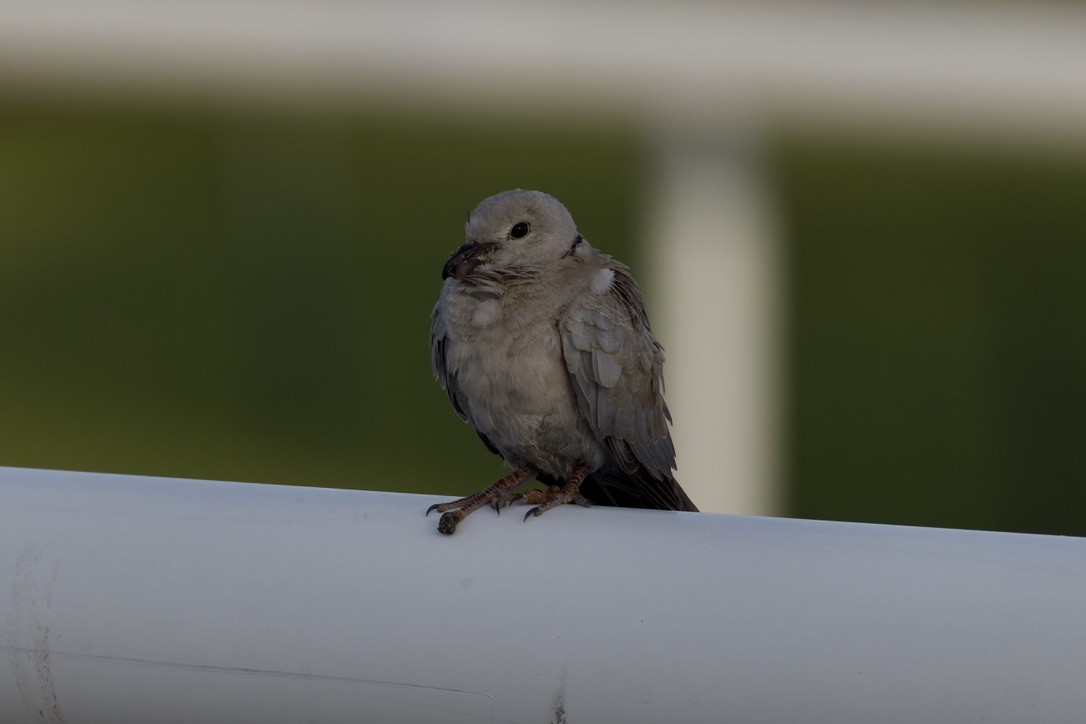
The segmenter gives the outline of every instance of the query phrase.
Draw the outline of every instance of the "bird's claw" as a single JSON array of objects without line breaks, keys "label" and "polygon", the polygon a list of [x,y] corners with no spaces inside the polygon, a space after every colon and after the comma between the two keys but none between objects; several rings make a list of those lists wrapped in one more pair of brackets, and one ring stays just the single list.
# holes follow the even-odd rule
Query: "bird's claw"
[{"label": "bird's claw", "polygon": [[524,516],[525,521],[531,517],[537,517],[548,510],[566,503],[575,503],[588,508],[592,503],[580,493],[579,486],[587,473],[587,467],[582,466],[575,471],[573,476],[562,487],[551,485],[544,491],[534,489],[515,494],[512,489],[537,472],[533,469],[519,469],[474,495],[443,503],[431,505],[426,512],[426,516],[435,511],[442,513],[437,526],[440,533],[447,535],[454,533],[459,523],[472,512],[483,506],[491,506],[499,515],[501,508],[520,502],[535,505]]},{"label": "bird's claw", "polygon": [[500,512],[503,507],[510,507],[525,498],[524,494],[516,493],[496,496],[490,501],[489,505],[500,515]]},{"label": "bird's claw", "polygon": [[483,506],[489,505],[497,511],[521,497],[512,493],[512,489],[519,485],[527,478],[536,474],[534,469],[527,468],[517,470],[476,494],[448,502],[431,505],[427,510],[426,516],[435,511],[442,513],[437,529],[448,536],[454,532],[458,524],[472,512]]},{"label": "bird's claw", "polygon": [[450,535],[454,533],[457,526],[461,520],[465,517],[461,510],[444,512],[439,520],[438,527],[439,532],[445,535]]},{"label": "bird's claw", "polygon": [[572,483],[562,487],[551,486],[545,491],[529,491],[526,498],[529,503],[540,503],[528,511],[523,518],[525,522],[531,517],[538,517],[548,510],[566,503],[574,503],[586,507],[591,507],[592,503],[578,489],[580,481],[576,480]]}]

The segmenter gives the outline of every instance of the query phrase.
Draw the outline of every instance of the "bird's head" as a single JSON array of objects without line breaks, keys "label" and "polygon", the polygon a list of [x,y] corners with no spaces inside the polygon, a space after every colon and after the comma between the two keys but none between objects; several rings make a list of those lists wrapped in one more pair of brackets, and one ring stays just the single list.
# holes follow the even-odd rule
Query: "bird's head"
[{"label": "bird's head", "polygon": [[466,242],[452,254],[444,266],[442,278],[467,279],[474,273],[508,271],[541,268],[568,254],[580,239],[572,217],[558,200],[543,192],[517,189],[503,192],[485,199],[471,212],[465,226]]}]

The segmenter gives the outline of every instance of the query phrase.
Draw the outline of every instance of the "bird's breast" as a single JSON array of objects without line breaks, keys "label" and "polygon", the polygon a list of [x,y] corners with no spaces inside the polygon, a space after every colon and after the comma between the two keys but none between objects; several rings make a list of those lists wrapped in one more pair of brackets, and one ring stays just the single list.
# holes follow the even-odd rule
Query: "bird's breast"
[{"label": "bird's breast", "polygon": [[561,349],[561,341],[552,316],[533,315],[525,305],[516,305],[513,314],[501,299],[473,300],[460,299],[448,307],[446,347],[447,362],[467,403],[471,422],[484,433],[513,423],[528,426],[557,422],[574,425],[576,405]]},{"label": "bird's breast", "polygon": [[498,301],[487,301],[478,304],[461,316],[460,322],[449,324],[447,342],[448,362],[472,408],[497,407],[525,414],[548,414],[556,403],[554,389],[564,390],[569,384],[557,329],[549,319],[526,324],[522,320],[512,326]]}]

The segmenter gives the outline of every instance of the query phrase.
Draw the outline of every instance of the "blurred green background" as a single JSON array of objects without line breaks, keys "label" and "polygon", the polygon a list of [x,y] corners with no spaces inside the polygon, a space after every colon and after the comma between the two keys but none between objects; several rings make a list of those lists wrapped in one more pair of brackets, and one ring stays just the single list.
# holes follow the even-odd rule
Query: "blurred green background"
[{"label": "blurred green background", "polygon": [[[542,188],[565,202],[590,240],[646,276],[638,250],[651,151],[630,130],[587,121],[574,125],[481,124],[363,111],[315,114],[5,100],[0,112],[0,465],[458,494],[474,491],[500,474],[503,466],[455,416],[429,372],[428,323],[445,258],[461,241],[464,216],[481,198],[509,187]],[[827,136],[780,135],[769,140],[769,167],[789,255],[787,515],[1086,535],[1081,459],[1086,437],[1086,346],[1081,323],[1086,296],[1086,158],[1005,154]]]}]

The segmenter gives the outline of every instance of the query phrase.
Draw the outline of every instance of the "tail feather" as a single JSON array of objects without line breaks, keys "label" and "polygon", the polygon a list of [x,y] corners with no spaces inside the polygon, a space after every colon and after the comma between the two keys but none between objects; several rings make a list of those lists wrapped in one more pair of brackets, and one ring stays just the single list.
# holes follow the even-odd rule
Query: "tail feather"
[{"label": "tail feather", "polygon": [[[642,471],[632,474],[611,468],[604,468],[589,475],[580,486],[581,493],[595,504],[622,507],[699,512],[697,507],[673,477],[669,479],[658,479],[650,477]],[[561,484],[562,481],[551,480],[546,476],[540,476],[540,480],[547,484]]]}]

